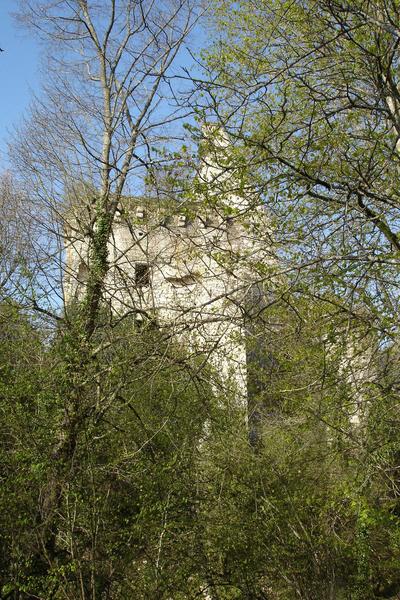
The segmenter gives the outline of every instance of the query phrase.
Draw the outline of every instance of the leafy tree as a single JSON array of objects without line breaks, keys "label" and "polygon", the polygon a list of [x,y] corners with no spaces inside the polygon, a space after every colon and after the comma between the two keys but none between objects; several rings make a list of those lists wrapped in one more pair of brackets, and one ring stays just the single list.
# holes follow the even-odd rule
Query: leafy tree
[{"label": "leafy tree", "polygon": [[346,2],[326,1],[256,2],[214,3],[217,22],[216,43],[206,57],[209,73],[197,84],[202,93],[200,100],[204,112],[212,115],[237,141],[237,151],[253,168],[254,179],[268,204],[282,258],[288,260],[288,269],[301,269],[310,276],[310,285],[315,292],[328,288],[342,298],[339,304],[351,311],[363,306],[364,316],[389,335],[398,324],[398,214],[399,202],[397,189],[399,124],[398,119],[398,3],[384,0]]},{"label": "leafy tree", "polygon": [[[134,593],[139,598],[164,597],[199,586],[198,559],[196,552],[196,507],[198,492],[198,451],[205,424],[214,411],[210,394],[180,358],[177,348],[171,356],[156,333],[139,333],[128,324],[111,333],[104,353],[97,354],[95,367],[86,362],[86,379],[71,380],[71,362],[82,358],[66,331],[61,331],[49,347],[25,320],[5,307],[11,337],[16,342],[25,341],[23,353],[20,343],[10,346],[10,338],[2,345],[1,357],[3,377],[1,391],[3,419],[2,443],[3,467],[2,515],[2,592],[4,597],[21,598],[125,598]],[[74,446],[71,456],[60,452],[63,446],[53,444],[59,435],[59,420],[68,408],[75,411],[69,415],[74,425]],[[68,405],[72,386],[76,394],[79,386],[80,407]],[[163,354],[164,367],[157,362],[155,347]]]},{"label": "leafy tree", "polygon": [[[166,342],[161,332],[151,328],[140,330],[126,318],[116,327],[109,327],[106,316],[95,337],[98,352],[84,363],[77,379],[75,363],[83,356],[71,326],[60,330],[50,343],[13,305],[1,308],[8,330],[1,348],[2,380],[2,543],[1,566],[3,596],[11,598],[138,598],[193,599],[204,593],[213,599],[316,598],[392,598],[398,588],[399,517],[395,462],[399,452],[396,379],[387,355],[396,351],[388,347],[378,355],[378,366],[363,389],[366,412],[358,424],[353,422],[354,382],[341,373],[342,345],[348,342],[348,325],[343,314],[299,299],[296,308],[281,300],[251,330],[258,344],[265,337],[273,358],[258,375],[253,400],[259,412],[257,445],[250,444],[242,412],[226,397],[217,398],[205,381],[207,373],[185,357],[185,352]],[[66,409],[75,426],[72,461],[55,446]],[[79,394],[79,405],[69,405],[72,389]]]},{"label": "leafy tree", "polygon": [[[259,272],[258,288],[267,290],[262,301],[243,307],[249,356],[250,434],[234,398],[217,395],[217,375],[195,360],[148,321],[140,329],[130,316],[109,309],[104,301],[110,263],[108,243],[123,196],[162,136],[153,110],[170,84],[168,68],[198,16],[191,3],[111,2],[107,5],[78,0],[66,3],[22,2],[22,17],[58,46],[50,64],[51,84],[43,101],[38,101],[15,157],[29,190],[27,204],[40,223],[53,223],[56,237],[42,236],[46,265],[24,296],[31,309],[58,317],[51,335],[18,304],[3,303],[0,308],[0,387],[2,478],[1,593],[4,598],[185,600],[207,596],[213,600],[318,599],[352,600],[390,598],[399,592],[398,386],[397,361],[397,197],[393,180],[397,171],[397,2],[253,2],[216,3],[222,40],[208,57],[214,80],[199,83],[212,100],[211,110],[237,141],[231,153],[216,151],[226,171],[238,173],[233,191],[222,173],[220,189],[206,199],[213,204],[237,191],[250,200],[256,187],[269,202],[271,227],[277,225],[272,260],[250,265]],[[64,314],[56,314],[64,248],[62,228],[65,224],[89,244],[87,284],[83,300],[70,303]],[[159,181],[175,190],[176,176],[160,169]],[[193,195],[207,189],[199,174]],[[175,113],[163,121],[175,122]]]},{"label": "leafy tree", "polygon": [[[83,450],[83,439],[91,434],[94,441],[103,429],[103,420],[110,409],[117,410],[119,399],[127,381],[110,349],[116,353],[120,339],[113,334],[119,316],[104,310],[105,284],[109,268],[109,241],[122,197],[137,184],[137,177],[153,159],[153,148],[163,145],[163,128],[170,124],[176,128],[182,113],[168,106],[168,96],[173,90],[169,70],[199,16],[191,1],[154,3],[123,0],[102,3],[79,1],[57,3],[33,0],[19,3],[18,18],[41,38],[47,55],[46,84],[42,95],[33,102],[31,112],[13,146],[12,154],[21,187],[25,191],[24,218],[33,220],[39,233],[34,274],[21,295],[24,306],[53,318],[54,339],[51,348],[42,347],[43,361],[49,365],[37,392],[33,389],[31,402],[44,411],[48,446],[42,450],[40,493],[36,493],[36,513],[31,515],[37,539],[33,549],[27,553],[35,564],[40,564],[36,581],[28,564],[22,583],[15,584],[20,593],[48,596],[64,593],[74,597],[98,596],[106,592],[95,575],[80,565],[76,570],[71,556],[88,556],[88,539],[93,543],[94,521],[80,524],[87,533],[84,543],[73,546],[71,532],[66,529],[66,504],[82,497],[83,479],[75,479],[78,459],[90,469],[97,463],[96,450],[89,442],[87,454]],[[71,241],[71,229],[73,240],[86,240],[88,244],[85,296],[79,306],[64,307],[65,256]],[[121,333],[120,359],[128,371],[151,360],[141,343],[133,354],[128,351],[122,361],[122,350],[126,334]],[[86,495],[80,506],[94,520],[94,496]],[[43,407],[39,398],[44,388],[50,405]],[[60,576],[65,578],[64,592],[60,591]],[[69,584],[71,574],[80,585]],[[92,567],[96,558],[92,547]],[[138,336],[132,335],[132,342],[138,342]],[[152,345],[155,360],[157,347]]]},{"label": "leafy tree", "polygon": [[[397,479],[392,476],[400,440],[392,428],[396,420],[397,394],[383,392],[385,375],[376,366],[363,389],[364,414],[357,425],[353,419],[355,389],[354,381],[343,374],[343,345],[349,344],[348,323],[344,328],[343,315],[322,307],[319,301],[312,303],[299,299],[294,310],[284,301],[269,309],[269,328],[260,322],[257,343],[266,335],[274,360],[267,362],[263,371],[256,370],[258,388],[252,399],[259,412],[257,447],[251,447],[231,420],[225,424],[224,435],[211,439],[207,448],[208,489],[213,491],[205,500],[203,518],[211,568],[207,579],[216,598],[299,598],[313,600],[319,598],[393,598],[399,586],[397,565],[399,558]],[[361,327],[356,319],[352,340]]]}]

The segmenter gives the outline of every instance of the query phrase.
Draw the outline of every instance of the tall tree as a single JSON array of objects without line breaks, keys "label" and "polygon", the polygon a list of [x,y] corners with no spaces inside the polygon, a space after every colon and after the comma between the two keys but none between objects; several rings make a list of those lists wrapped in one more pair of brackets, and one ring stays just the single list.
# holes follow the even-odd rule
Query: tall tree
[{"label": "tall tree", "polygon": [[[113,366],[102,361],[113,344],[113,331],[108,329],[108,337],[98,332],[111,318],[103,303],[105,282],[109,268],[109,241],[121,199],[139,187],[139,176],[161,156],[156,151],[174,143],[182,113],[170,99],[175,95],[171,69],[183,44],[199,17],[200,7],[189,0],[168,0],[158,3],[152,1],[114,0],[107,2],[21,0],[18,18],[40,37],[46,50],[46,77],[44,91],[33,103],[31,112],[11,149],[21,186],[25,190],[23,212],[35,224],[38,240],[36,261],[37,269],[23,298],[24,306],[56,318],[59,362],[54,374],[57,384],[53,392],[54,421],[50,427],[49,461],[36,507],[35,521],[38,534],[31,555],[31,565],[40,565],[40,575],[47,576],[56,568],[65,550],[60,541],[63,529],[62,521],[70,484],[76,473],[78,456],[83,449],[89,430],[99,428],[125,384],[121,381],[111,386]],[[78,306],[64,306],[63,281],[67,269],[65,257],[69,245],[83,240],[89,245],[85,257],[87,279],[84,297]],[[87,591],[85,582],[80,597],[95,597],[97,583]],[[139,359],[133,359],[130,368],[148,360],[145,351]],[[176,135],[167,135],[170,125]],[[28,585],[28,597],[35,586]],[[98,571],[90,577],[101,577]],[[71,598],[77,593],[73,587]]]},{"label": "tall tree", "polygon": [[[189,0],[168,0],[157,4],[150,1],[113,0],[106,3],[77,0],[70,2],[26,1],[20,3],[19,19],[44,41],[48,49],[46,66],[47,76],[44,93],[34,102],[31,116],[20,133],[20,142],[14,146],[14,156],[22,177],[26,179],[32,208],[47,229],[47,234],[56,232],[53,253],[62,253],[63,226],[68,223],[77,229],[77,238],[82,233],[90,240],[88,274],[85,303],[85,334],[89,340],[94,331],[108,265],[107,246],[116,212],[123,194],[138,187],[138,173],[152,165],[154,148],[173,143],[173,136],[168,137],[168,125],[173,125],[175,131],[182,114],[178,107],[168,104],[168,97],[174,94],[171,68],[185,40],[197,21],[201,9]],[[52,293],[60,293],[60,261],[53,275],[59,280]],[[46,278],[52,277],[48,266]]]},{"label": "tall tree", "polygon": [[254,172],[272,215],[276,215],[279,235],[284,246],[283,259],[290,254],[290,264],[313,273],[318,262],[320,290],[331,281],[331,287],[343,297],[340,304],[351,310],[363,303],[364,315],[388,334],[398,323],[398,254],[400,247],[398,232],[399,202],[397,181],[399,157],[399,85],[398,74],[399,54],[399,3],[383,0],[347,2],[326,1],[256,2],[215,3],[218,26],[215,46],[208,56],[208,67],[212,76],[198,82],[205,112],[212,113],[236,138]]},{"label": "tall tree", "polygon": [[[354,402],[360,381],[367,382],[368,392],[357,399],[364,415],[361,430],[348,431],[338,448],[321,445],[319,451],[344,458],[356,455],[359,463],[350,465],[351,488],[356,473],[364,478],[363,489],[370,498],[365,505],[357,499],[356,520],[358,557],[353,568],[353,586],[335,589],[332,597],[367,598],[392,597],[399,591],[396,578],[374,568],[372,557],[382,556],[375,511],[377,506],[383,509],[389,537],[394,540],[398,498],[398,478],[394,473],[398,462],[399,434],[392,428],[396,420],[397,390],[392,377],[396,369],[399,321],[399,198],[397,182],[399,167],[399,31],[398,27],[400,4],[383,0],[344,2],[318,0],[285,2],[245,1],[241,2],[215,2],[215,44],[207,56],[204,77],[197,80],[199,109],[225,127],[236,141],[238,164],[246,160],[254,184],[258,186],[271,217],[281,266],[288,286],[287,302],[299,309],[298,296],[308,297],[335,311],[325,313],[333,328],[326,339],[330,351],[327,357],[337,355],[337,390],[351,383]],[[320,415],[334,438],[344,424]],[[349,417],[352,403],[348,398],[344,405],[337,397],[333,404]],[[387,473],[389,486],[371,473]],[[397,551],[397,541],[386,556],[390,562]],[[362,453],[353,455],[354,435]],[[372,371],[367,368],[368,355],[376,361]],[[318,592],[297,591],[301,598]],[[322,383],[326,374],[323,368],[317,376]],[[298,313],[308,319],[302,308]]]}]

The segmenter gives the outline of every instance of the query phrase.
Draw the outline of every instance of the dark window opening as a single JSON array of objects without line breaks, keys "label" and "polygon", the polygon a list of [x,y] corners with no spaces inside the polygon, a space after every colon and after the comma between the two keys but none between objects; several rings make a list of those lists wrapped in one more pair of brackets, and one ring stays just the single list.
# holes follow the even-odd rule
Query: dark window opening
[{"label": "dark window opening", "polygon": [[195,274],[188,274],[180,277],[178,276],[167,277],[166,280],[170,283],[175,287],[185,287],[197,284],[198,278]]},{"label": "dark window opening", "polygon": [[148,264],[144,263],[135,263],[135,282],[136,286],[141,287],[150,286],[150,270]]},{"label": "dark window opening", "polygon": [[87,283],[89,275],[89,271],[87,266],[84,262],[80,262],[78,270],[77,279],[79,283]]}]

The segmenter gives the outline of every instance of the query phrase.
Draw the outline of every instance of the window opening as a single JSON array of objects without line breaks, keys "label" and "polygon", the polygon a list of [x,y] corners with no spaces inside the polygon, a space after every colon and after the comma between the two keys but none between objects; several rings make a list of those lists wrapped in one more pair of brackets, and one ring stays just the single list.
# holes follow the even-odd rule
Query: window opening
[{"label": "window opening", "polygon": [[179,276],[174,276],[168,277],[165,279],[175,287],[185,287],[189,286],[194,285],[196,284],[198,280],[198,276],[195,274],[185,274],[187,275]]},{"label": "window opening", "polygon": [[82,284],[87,283],[89,276],[89,271],[87,266],[82,260],[79,265],[77,277],[78,282]]},{"label": "window opening", "polygon": [[135,263],[135,282],[136,286],[141,287],[150,286],[150,270],[148,264],[144,263]]}]

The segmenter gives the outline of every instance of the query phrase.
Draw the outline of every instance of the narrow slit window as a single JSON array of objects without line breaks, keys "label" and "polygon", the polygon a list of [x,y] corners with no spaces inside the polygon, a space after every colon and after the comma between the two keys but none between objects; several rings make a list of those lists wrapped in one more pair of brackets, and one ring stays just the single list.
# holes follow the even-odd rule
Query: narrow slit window
[{"label": "narrow slit window", "polygon": [[82,284],[87,283],[89,276],[89,271],[87,266],[82,260],[79,265],[77,277],[78,282]]},{"label": "narrow slit window", "polygon": [[145,287],[150,285],[150,270],[148,264],[144,263],[135,263],[135,282],[136,286],[141,287]]}]

